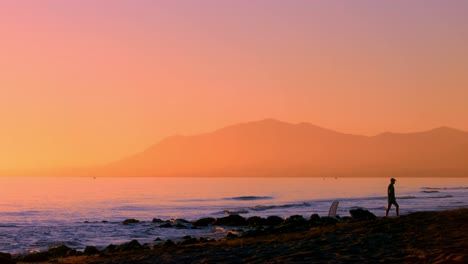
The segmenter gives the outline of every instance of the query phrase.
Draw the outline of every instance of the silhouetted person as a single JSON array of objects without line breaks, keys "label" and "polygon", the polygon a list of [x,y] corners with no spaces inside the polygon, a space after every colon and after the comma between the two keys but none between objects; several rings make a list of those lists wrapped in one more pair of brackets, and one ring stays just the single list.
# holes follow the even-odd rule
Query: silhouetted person
[{"label": "silhouetted person", "polygon": [[399,216],[399,206],[397,202],[396,202],[394,185],[396,181],[393,177],[390,181],[391,182],[388,187],[388,205],[386,211],[386,215],[387,217],[392,204],[395,206],[396,211],[396,215]]}]

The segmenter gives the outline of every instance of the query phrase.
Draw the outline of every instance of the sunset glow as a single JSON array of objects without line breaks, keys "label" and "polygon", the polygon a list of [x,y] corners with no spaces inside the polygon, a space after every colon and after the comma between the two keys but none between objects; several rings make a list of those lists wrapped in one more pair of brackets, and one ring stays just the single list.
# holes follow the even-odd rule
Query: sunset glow
[{"label": "sunset glow", "polygon": [[411,132],[446,126],[468,131],[468,28],[468,1],[308,1],[250,0],[156,1],[94,0],[72,1],[49,0],[39,1],[25,0],[21,1],[1,1],[0,9],[0,170],[60,167],[83,167],[111,162],[141,151],[168,136],[178,134],[189,135],[207,132],[236,123],[272,118],[294,123],[306,122],[346,133],[373,135],[386,131]]}]

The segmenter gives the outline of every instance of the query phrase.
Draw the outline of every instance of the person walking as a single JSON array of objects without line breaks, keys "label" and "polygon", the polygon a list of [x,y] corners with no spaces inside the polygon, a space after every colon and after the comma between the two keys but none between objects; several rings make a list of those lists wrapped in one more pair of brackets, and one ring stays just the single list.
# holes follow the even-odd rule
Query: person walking
[{"label": "person walking", "polygon": [[394,185],[396,181],[394,178],[391,178],[390,182],[391,182],[388,187],[388,192],[387,190],[388,198],[388,203],[385,216],[387,217],[392,204],[395,206],[396,214],[398,217],[399,215],[399,206],[397,202],[396,201],[395,194],[395,190]]}]

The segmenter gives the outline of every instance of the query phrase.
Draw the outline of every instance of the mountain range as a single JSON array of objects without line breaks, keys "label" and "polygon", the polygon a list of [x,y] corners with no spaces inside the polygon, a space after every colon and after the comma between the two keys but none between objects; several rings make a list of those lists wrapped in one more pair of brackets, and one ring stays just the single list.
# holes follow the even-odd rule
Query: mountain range
[{"label": "mountain range", "polygon": [[127,158],[88,171],[91,175],[106,176],[153,176],[256,177],[426,177],[459,177],[468,176],[468,132],[446,127],[440,127],[428,131],[412,133],[384,133],[374,136],[365,136],[341,133],[306,123],[292,124],[270,119],[260,121],[238,124],[209,133],[190,136],[173,136],[165,139],[141,152]]}]

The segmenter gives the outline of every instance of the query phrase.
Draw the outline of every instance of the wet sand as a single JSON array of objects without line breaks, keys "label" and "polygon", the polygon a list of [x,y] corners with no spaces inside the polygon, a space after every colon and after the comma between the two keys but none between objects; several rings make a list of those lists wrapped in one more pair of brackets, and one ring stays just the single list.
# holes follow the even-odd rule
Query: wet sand
[{"label": "wet sand", "polygon": [[295,231],[277,234],[270,234],[253,237],[244,237],[212,242],[199,242],[194,244],[184,245],[180,244],[171,246],[161,244],[150,250],[146,250],[59,258],[37,263],[91,263],[95,264],[144,263],[468,263],[468,208],[448,211],[432,212],[419,212],[399,217],[379,218],[372,220],[355,220],[341,221],[334,225],[316,226],[304,231]]}]

